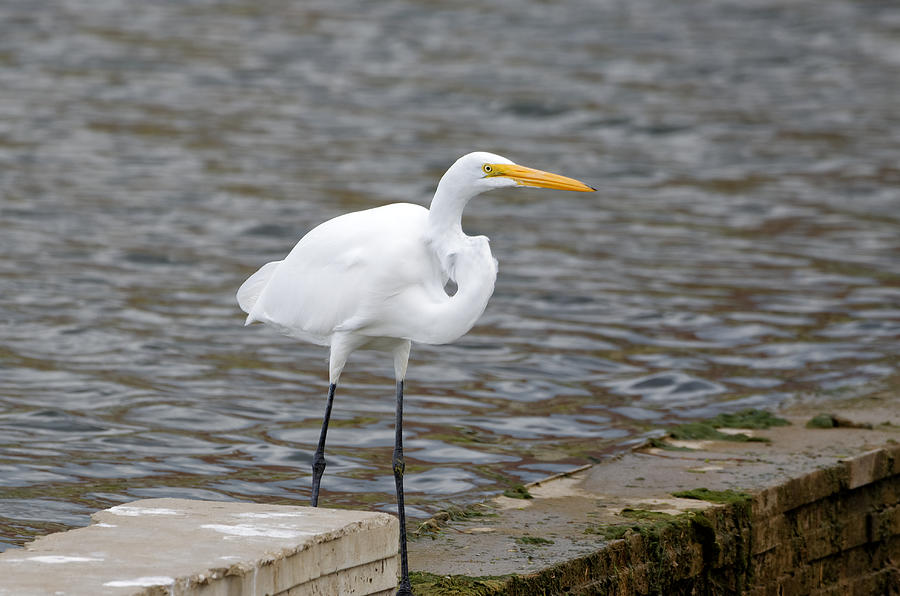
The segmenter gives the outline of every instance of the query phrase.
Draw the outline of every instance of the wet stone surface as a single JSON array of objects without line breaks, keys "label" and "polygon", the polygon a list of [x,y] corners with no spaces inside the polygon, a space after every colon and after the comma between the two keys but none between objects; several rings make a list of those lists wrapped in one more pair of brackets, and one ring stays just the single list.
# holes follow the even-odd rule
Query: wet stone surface
[{"label": "wet stone surface", "polygon": [[[827,429],[809,428],[804,424],[817,410],[814,404],[798,404],[783,414],[791,424],[742,430],[757,441],[705,440],[683,441],[666,440],[665,447],[644,447],[599,464],[523,487],[532,499],[499,497],[446,518],[438,517],[421,526],[410,549],[410,569],[439,577],[451,576],[490,577],[502,582],[504,575],[561,574],[580,569],[578,559],[599,553],[626,550],[633,547],[612,542],[692,519],[691,514],[715,515],[714,510],[734,505],[747,508],[746,515],[753,516],[753,556],[796,550],[793,532],[805,533],[810,544],[820,539],[841,545],[841,523],[853,518],[856,530],[865,528],[866,516],[896,517],[896,491],[900,484],[897,462],[900,421],[900,396],[884,396],[839,402],[840,410],[857,425]],[[677,574],[676,565],[661,563],[659,552],[635,553],[623,558],[634,573],[621,572],[617,586],[623,592],[648,593],[635,578],[657,565]],[[842,504],[841,515],[816,517],[805,510],[807,527],[792,524],[784,515],[816,501]],[[883,536],[871,540],[886,553],[894,552],[899,527],[889,525]],[[722,549],[747,537],[739,531],[725,531],[718,540]],[[792,560],[783,560],[769,571],[775,576],[792,573]],[[865,500],[856,489],[871,484],[872,499]],[[865,574],[847,564],[849,577]],[[816,577],[802,572],[795,568],[797,577]],[[822,580],[829,587],[835,580],[830,577]],[[847,552],[860,544],[845,544]],[[428,575],[420,575],[418,580],[428,583]],[[837,527],[825,529],[826,521]]]}]

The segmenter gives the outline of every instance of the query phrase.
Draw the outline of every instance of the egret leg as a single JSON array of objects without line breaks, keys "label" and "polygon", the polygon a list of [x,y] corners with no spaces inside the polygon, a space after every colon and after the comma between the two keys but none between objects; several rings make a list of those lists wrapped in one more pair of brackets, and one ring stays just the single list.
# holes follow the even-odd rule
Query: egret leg
[{"label": "egret leg", "polygon": [[313,459],[313,474],[311,504],[313,507],[317,507],[321,478],[327,465],[324,456],[324,450],[327,431],[331,413],[333,400],[336,387],[336,383],[331,383],[329,386],[326,409],[325,410],[318,446]]},{"label": "egret leg", "polygon": [[393,454],[393,471],[395,479],[400,532],[400,551],[401,577],[396,596],[413,596],[409,576],[407,553],[406,521],[403,486],[403,477],[405,466],[402,444],[402,415],[403,393],[403,381],[399,380],[396,387],[397,395],[395,434],[395,446]]}]

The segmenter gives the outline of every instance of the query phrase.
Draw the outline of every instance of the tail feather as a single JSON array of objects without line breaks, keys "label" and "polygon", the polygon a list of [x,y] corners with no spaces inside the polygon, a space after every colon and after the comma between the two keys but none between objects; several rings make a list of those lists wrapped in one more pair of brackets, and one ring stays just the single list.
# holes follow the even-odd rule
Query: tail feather
[{"label": "tail feather", "polygon": [[244,282],[239,289],[236,296],[239,305],[242,310],[248,314],[245,324],[250,324],[253,320],[251,313],[254,306],[267,285],[273,274],[282,261],[274,261],[266,264],[257,271]]}]

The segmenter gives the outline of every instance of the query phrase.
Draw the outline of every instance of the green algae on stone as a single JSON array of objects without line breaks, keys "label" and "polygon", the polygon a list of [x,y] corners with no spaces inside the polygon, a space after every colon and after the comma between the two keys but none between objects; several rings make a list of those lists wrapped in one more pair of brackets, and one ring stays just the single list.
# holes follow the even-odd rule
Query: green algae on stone
[{"label": "green algae on stone", "polygon": [[498,514],[482,503],[476,503],[465,507],[451,506],[446,508],[420,524],[409,534],[412,539],[428,536],[435,540],[435,535],[441,532],[445,526],[451,522],[462,521],[466,521],[488,517],[496,517]]},{"label": "green algae on stone", "polygon": [[[699,587],[699,593],[713,593],[710,588],[721,583],[737,589],[732,593],[742,593],[745,583],[742,578],[749,563],[749,533],[741,530],[749,527],[749,500],[709,511],[690,511],[674,516],[652,511],[634,510],[627,513],[635,517],[646,517],[630,524],[588,528],[585,533],[602,535],[606,540],[626,539],[628,545],[623,547],[646,564],[640,565],[641,581],[646,583],[641,594],[686,594]],[[568,562],[562,566],[541,572],[534,578],[512,578],[509,585],[517,587],[519,582],[529,581],[535,587],[544,579],[544,593],[563,593],[563,589],[554,591],[550,582],[561,576],[565,566],[570,576],[580,572],[607,580],[591,583],[592,593],[618,593],[615,588],[619,586],[614,578],[619,577],[619,569],[615,555],[623,551],[612,548],[604,548],[585,558],[580,570],[576,565],[580,560]],[[681,559],[687,552],[698,552],[708,573],[691,580],[691,586],[684,585],[679,574]],[[728,552],[729,556],[735,555],[730,565],[719,567],[718,563],[726,545],[733,550]],[[735,536],[735,540],[721,541],[722,533]]]},{"label": "green algae on stone", "polygon": [[813,428],[826,429],[836,427],[833,416],[830,414],[820,414],[815,416],[806,423],[806,428]]},{"label": "green algae on stone", "polygon": [[590,526],[584,529],[584,534],[596,534],[609,541],[621,539],[630,531],[637,531],[640,527],[636,524],[623,525],[619,524],[620,525],[608,525]]},{"label": "green algae on stone", "polygon": [[840,427],[845,428],[855,428],[872,429],[874,425],[867,423],[859,423],[838,415],[824,413],[815,416],[805,424],[807,428],[827,429]]},{"label": "green algae on stone", "polygon": [[704,421],[686,423],[673,428],[668,431],[668,436],[678,440],[712,440],[742,442],[770,442],[767,438],[750,436],[742,433],[731,434],[720,432],[719,428],[760,429],[766,429],[775,426],[791,425],[789,421],[775,416],[769,412],[755,409],[747,409],[735,413],[721,414]]},{"label": "green algae on stone", "polygon": [[411,571],[410,579],[414,593],[418,596],[492,596],[506,593],[504,587],[510,576],[495,576],[473,577],[458,575],[444,576],[418,571]]},{"label": "green algae on stone", "polygon": [[696,489],[674,492],[672,495],[679,498],[694,499],[720,504],[726,504],[743,503],[749,500],[751,496],[747,493],[728,489],[720,491],[711,490],[706,488],[696,488]]},{"label": "green algae on stone", "polygon": [[533,499],[533,497],[528,490],[524,485],[518,484],[520,485],[515,485],[503,491],[503,495],[510,498],[521,499]]},{"label": "green algae on stone", "polygon": [[555,541],[539,537],[526,535],[516,538],[516,543],[524,545],[531,545],[542,546],[555,544]]},{"label": "green algae on stone", "polygon": [[659,511],[626,508],[621,511],[619,515],[633,520],[637,523],[590,526],[584,530],[584,534],[596,534],[607,540],[615,540],[620,539],[630,532],[640,534],[675,521],[680,517]]},{"label": "green algae on stone", "polygon": [[621,516],[632,519],[650,521],[671,520],[677,517],[665,512],[641,509],[624,508],[620,513]]},{"label": "green algae on stone", "polygon": [[[602,547],[589,554],[562,562],[538,571],[509,577],[502,593],[523,596],[554,594],[622,594],[624,577],[633,586],[641,586],[634,594],[741,594],[747,591],[751,556],[750,539],[750,499],[738,503],[675,515],[668,519],[608,526],[600,525],[586,529],[584,533],[601,535],[607,541],[624,538],[625,542]],[[691,566],[703,568],[699,574],[690,575]]]},{"label": "green algae on stone", "polygon": [[767,411],[755,409],[746,409],[735,413],[718,415],[708,421],[713,427],[721,428],[766,429],[777,426],[787,426],[791,424],[789,421],[778,417]]}]

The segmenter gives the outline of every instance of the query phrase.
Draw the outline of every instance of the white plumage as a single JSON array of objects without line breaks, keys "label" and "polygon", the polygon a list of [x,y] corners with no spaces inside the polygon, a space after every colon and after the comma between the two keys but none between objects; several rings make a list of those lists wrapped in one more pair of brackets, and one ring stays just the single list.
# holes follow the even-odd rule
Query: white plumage
[{"label": "white plumage", "polygon": [[[334,333],[347,333],[367,337],[388,337],[428,343],[445,343],[456,339],[470,328],[474,321],[443,326],[448,329],[444,335],[435,334],[435,323],[456,312],[451,307],[465,299],[465,295],[448,296],[444,289],[447,280],[464,272],[469,261],[483,265],[490,254],[487,243],[467,238],[447,260],[446,269],[434,249],[434,242],[427,233],[428,210],[418,205],[399,203],[339,216],[322,224],[303,237],[284,260],[268,263],[249,279],[238,292],[238,301],[248,314],[247,323],[258,321],[274,326],[287,334],[321,345],[330,345]],[[496,275],[496,265],[484,268],[484,282],[489,284]],[[467,318],[480,316],[487,300],[477,312],[471,312]]]},{"label": "white plumage", "polygon": [[[521,166],[493,153],[477,152],[461,157],[443,174],[429,209],[409,203],[398,203],[343,215],[322,223],[304,236],[283,260],[268,263],[247,279],[237,292],[238,305],[247,313],[246,324],[259,321],[299,339],[330,347],[330,384],[326,412],[314,463],[312,504],[317,505],[320,479],[325,467],[324,445],[334,392],[349,354],[357,348],[374,348],[392,352],[397,384],[397,431],[394,460],[401,528],[401,565],[403,578],[398,594],[409,594],[402,484],[402,390],[412,341],[437,345],[454,341],[470,330],[483,312],[494,288],[498,268],[485,236],[468,237],[461,228],[462,211],[473,197],[490,189],[513,186],[532,186],[583,191],[594,190],[576,180]],[[449,279],[455,282],[458,290],[451,297],[444,289]]]}]

